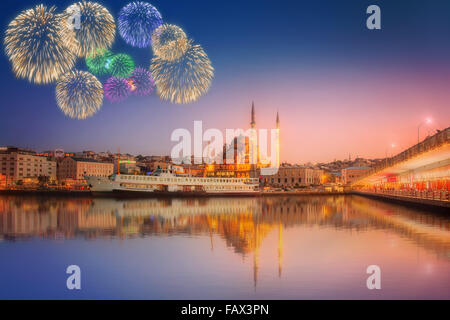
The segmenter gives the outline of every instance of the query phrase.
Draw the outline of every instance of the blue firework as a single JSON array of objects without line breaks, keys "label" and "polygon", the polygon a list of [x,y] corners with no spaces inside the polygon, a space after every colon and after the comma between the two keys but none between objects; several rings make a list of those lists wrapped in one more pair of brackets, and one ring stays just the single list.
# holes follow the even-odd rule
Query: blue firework
[{"label": "blue firework", "polygon": [[142,48],[150,46],[152,43],[152,37],[153,31],[161,25],[163,21],[160,13],[155,7],[148,3],[139,1],[130,3],[121,9],[118,20],[118,26],[119,32],[123,39],[129,44],[135,47]]}]

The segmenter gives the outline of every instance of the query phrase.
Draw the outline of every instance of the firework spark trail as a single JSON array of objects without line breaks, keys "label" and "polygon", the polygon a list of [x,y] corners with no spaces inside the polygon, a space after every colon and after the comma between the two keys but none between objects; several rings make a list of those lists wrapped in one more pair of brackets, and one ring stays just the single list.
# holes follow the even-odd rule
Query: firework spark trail
[{"label": "firework spark trail", "polygon": [[82,71],[74,70],[65,74],[57,81],[56,90],[56,99],[59,107],[68,117],[79,119],[85,119],[95,114],[100,108],[103,102],[103,92],[102,85],[95,76],[88,72]]},{"label": "firework spark trail", "polygon": [[156,85],[157,92],[161,99],[170,101],[173,103],[190,103],[195,101],[200,97],[208,92],[214,75],[214,70],[208,57],[200,45],[195,45],[189,40],[189,48],[186,52],[180,59],[172,61],[165,60],[158,57],[153,57],[150,69]]},{"label": "firework spark trail", "polygon": [[30,82],[39,83],[50,83],[56,81],[60,76],[73,68],[76,57],[62,44],[60,23],[66,16],[55,14],[56,7],[52,7],[48,9],[43,5],[38,5],[35,8],[23,11],[10,23],[7,29],[4,41],[5,47],[5,51],[12,64],[12,69],[18,78],[28,79]]},{"label": "firework spark trail", "polygon": [[111,47],[115,37],[115,24],[114,19],[107,9],[97,3],[83,1],[71,5],[65,10],[65,14],[70,17],[75,12],[79,12],[81,21],[80,25],[78,29],[69,23],[69,18],[62,22],[62,36],[64,44],[79,57],[85,57],[90,53],[98,49],[106,49]]},{"label": "firework spark trail", "polygon": [[104,92],[105,98],[114,103],[117,102],[121,102],[125,100],[129,95],[131,91],[131,86],[127,79],[115,77],[110,77],[106,82],[104,86]]},{"label": "firework spark trail", "polygon": [[142,48],[147,47],[152,44],[152,38],[151,36],[155,29],[159,27],[162,23],[162,18],[160,13],[155,7],[148,3],[139,1],[130,3],[121,9],[118,20],[118,26],[119,32],[125,42],[135,47]]},{"label": "firework spark trail", "polygon": [[132,91],[135,95],[139,96],[150,95],[154,90],[154,81],[150,72],[144,68],[138,67],[133,72],[129,79],[128,78],[129,82],[132,87]]},{"label": "firework spark trail", "polygon": [[189,43],[185,33],[182,29],[175,25],[163,24],[155,30],[152,36],[152,46],[154,54],[162,59],[171,61],[179,59],[187,51],[189,47]]}]

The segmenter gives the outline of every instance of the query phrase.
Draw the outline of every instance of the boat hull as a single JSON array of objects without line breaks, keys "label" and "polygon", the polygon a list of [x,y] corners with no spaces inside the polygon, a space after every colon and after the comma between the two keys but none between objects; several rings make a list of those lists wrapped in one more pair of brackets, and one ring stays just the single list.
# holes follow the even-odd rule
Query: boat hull
[{"label": "boat hull", "polygon": [[151,192],[145,191],[123,190],[118,189],[111,191],[107,192],[97,191],[91,191],[92,195],[100,197],[130,198],[147,198],[170,197],[247,197],[252,196],[250,197],[260,196],[261,192],[257,191],[253,192],[214,192],[206,193],[208,192],[190,191],[191,192],[177,191],[174,192],[170,191],[157,191]]}]

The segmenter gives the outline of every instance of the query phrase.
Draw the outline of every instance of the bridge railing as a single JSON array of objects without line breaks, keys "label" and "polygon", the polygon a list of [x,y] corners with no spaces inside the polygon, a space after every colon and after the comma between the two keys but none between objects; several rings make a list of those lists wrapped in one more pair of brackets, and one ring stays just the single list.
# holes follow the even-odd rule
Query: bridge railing
[{"label": "bridge railing", "polygon": [[445,190],[435,190],[437,191],[429,190],[388,190],[381,189],[377,190],[359,190],[359,192],[373,194],[379,194],[391,196],[410,198],[422,199],[427,200],[444,201],[446,202],[450,201],[450,193]]},{"label": "bridge railing", "polygon": [[450,142],[450,126],[432,136],[428,137],[421,142],[390,158],[386,158],[382,163],[374,167],[369,170],[362,176],[356,181],[351,184],[356,185],[364,179],[385,169],[393,166],[397,164],[408,160],[422,153],[427,152],[446,144]]}]

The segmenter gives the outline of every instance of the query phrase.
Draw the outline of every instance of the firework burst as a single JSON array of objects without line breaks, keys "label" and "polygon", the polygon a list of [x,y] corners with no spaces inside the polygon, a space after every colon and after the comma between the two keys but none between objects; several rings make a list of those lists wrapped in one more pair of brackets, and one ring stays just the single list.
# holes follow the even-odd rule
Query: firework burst
[{"label": "firework burst", "polygon": [[114,103],[124,101],[129,95],[131,91],[131,86],[127,79],[116,77],[110,77],[106,82],[104,86],[104,92],[105,98]]},{"label": "firework burst", "polygon": [[[115,37],[115,23],[113,18],[109,11],[98,3],[82,1],[69,6],[64,12],[69,18],[62,22],[63,36],[63,41],[66,46],[79,57],[87,57],[88,54],[94,52],[98,49],[106,49],[111,47]],[[79,16],[79,26],[72,23],[75,16]]]},{"label": "firework burst", "polygon": [[12,68],[17,77],[27,79],[31,82],[38,83],[49,83],[53,82],[59,78],[61,74],[65,73],[73,68],[76,57],[62,44],[60,24],[63,16],[55,14],[56,7],[52,7],[48,9],[43,5],[39,5],[32,9],[26,10],[19,14],[9,25],[7,29],[4,41],[5,47],[5,51],[12,64]]},{"label": "firework burst", "polygon": [[154,54],[162,59],[172,61],[180,58],[186,52],[189,47],[188,40],[185,33],[182,29],[175,25],[163,24],[155,30],[152,36],[152,46]]},{"label": "firework burst", "polygon": [[134,94],[139,96],[150,95],[154,90],[154,81],[150,72],[143,68],[139,67],[134,70],[132,74],[128,80],[131,86],[131,90]]},{"label": "firework burst", "polygon": [[96,113],[102,105],[103,99],[103,94],[102,85],[95,76],[88,72],[82,71],[74,70],[65,74],[57,81],[56,90],[56,98],[59,108],[69,117],[77,119],[85,119]]},{"label": "firework burst", "polygon": [[172,61],[165,60],[159,57],[153,57],[150,69],[157,88],[157,92],[161,99],[170,101],[173,103],[190,103],[195,101],[209,90],[214,74],[214,70],[208,57],[200,45],[195,45],[189,40],[189,48],[180,59]]},{"label": "firework burst", "polygon": [[133,60],[129,55],[125,54],[118,54],[113,56],[109,62],[107,62],[107,67],[109,71],[113,76],[118,77],[126,78],[130,76],[134,69],[135,65],[134,61]]},{"label": "firework burst", "polygon": [[108,61],[113,57],[113,53],[110,51],[106,49],[98,49],[94,52],[89,54],[86,58],[86,64],[90,72],[96,75],[104,75],[108,73]]},{"label": "firework burst", "polygon": [[129,44],[135,47],[142,48],[147,47],[152,44],[152,38],[151,36],[154,30],[162,24],[162,17],[158,10],[150,4],[145,2],[131,2],[120,10],[118,21],[118,26],[119,32],[123,39]]}]

